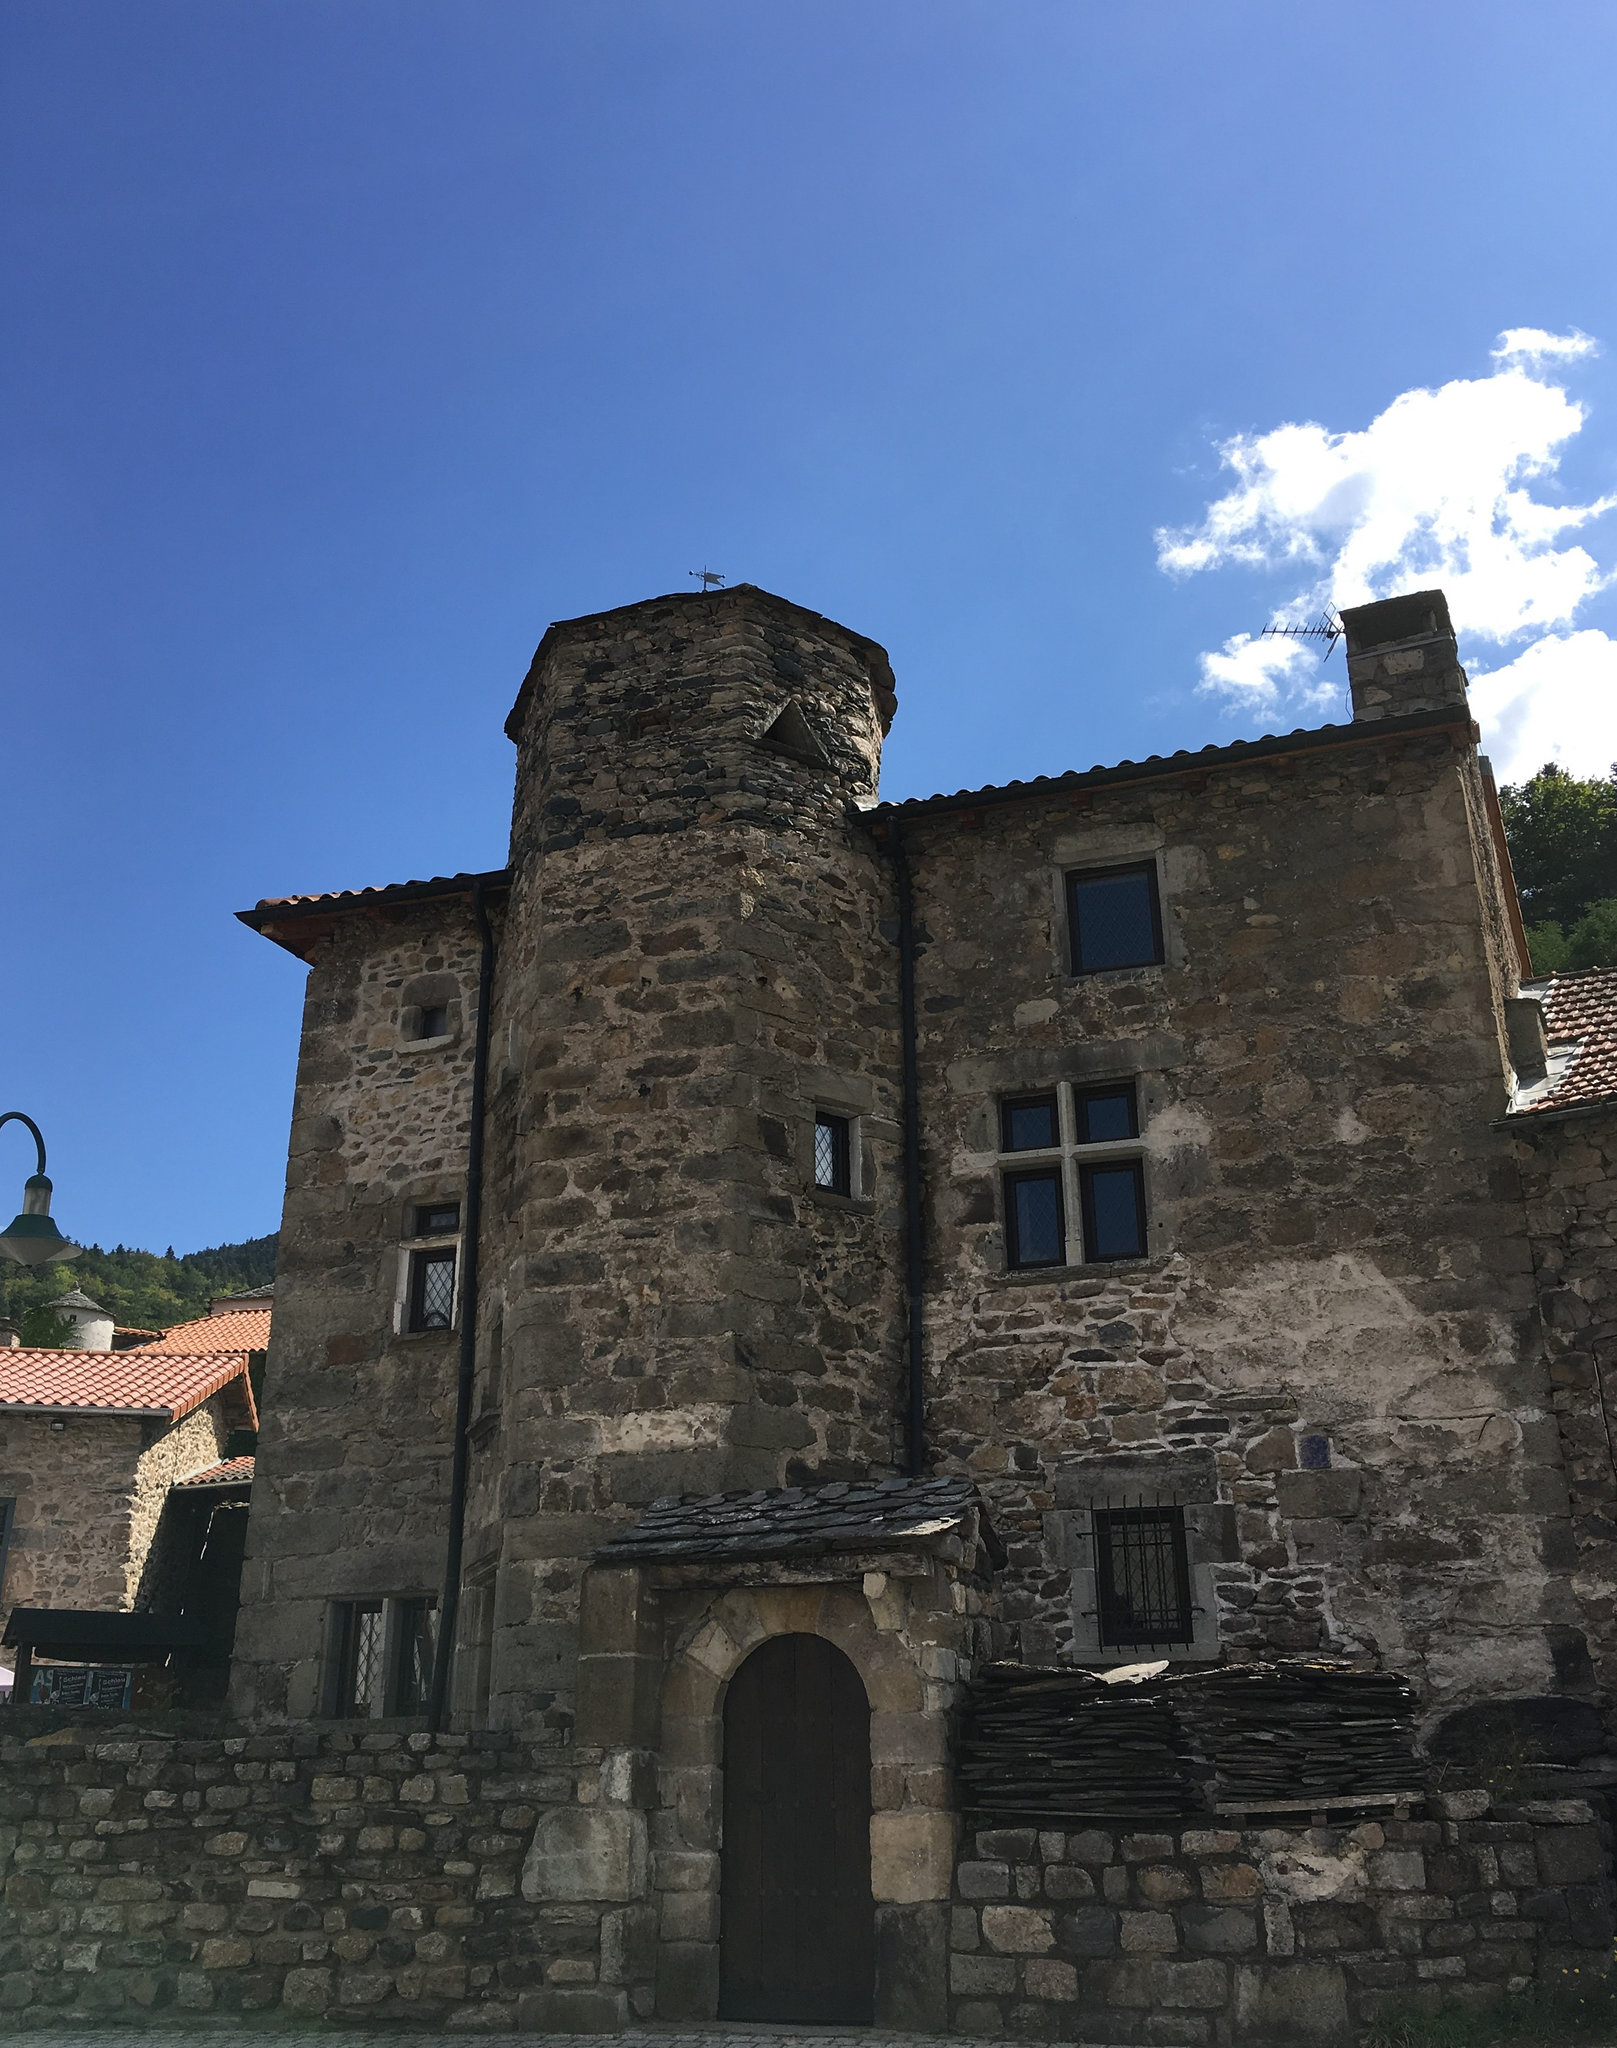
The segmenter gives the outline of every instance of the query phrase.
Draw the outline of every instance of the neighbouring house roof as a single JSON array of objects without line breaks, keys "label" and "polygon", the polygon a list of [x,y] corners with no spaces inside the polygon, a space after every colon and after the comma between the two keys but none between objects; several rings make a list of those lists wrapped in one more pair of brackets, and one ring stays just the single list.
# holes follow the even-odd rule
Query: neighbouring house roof
[{"label": "neighbouring house roof", "polygon": [[237,919],[301,958],[308,958],[308,948],[331,928],[333,920],[355,914],[383,913],[427,900],[471,895],[479,883],[488,895],[502,894],[509,888],[511,875],[509,868],[481,873],[467,873],[355,890],[261,900],[253,909],[237,913]]},{"label": "neighbouring house roof", "polygon": [[1531,985],[1526,992],[1537,993],[1544,1009],[1551,1064],[1550,1083],[1514,1113],[1521,1117],[1533,1117],[1617,1100],[1617,968],[1596,968],[1552,977],[1547,982]]},{"label": "neighbouring house roof", "polygon": [[250,1485],[254,1473],[255,1457],[249,1454],[228,1459],[175,1482],[175,1490],[207,1490]]},{"label": "neighbouring house roof", "polygon": [[108,1316],[109,1312],[104,1309],[80,1289],[75,1287],[46,1305],[54,1309],[69,1309],[81,1311],[89,1311],[98,1316]]},{"label": "neighbouring house roof", "polygon": [[171,1328],[162,1336],[161,1347],[167,1353],[209,1353],[227,1350],[262,1351],[268,1348],[272,1310],[266,1306],[219,1312]]},{"label": "neighbouring house roof", "polygon": [[239,1395],[256,1427],[256,1410],[247,1376],[248,1354],[241,1349],[172,1354],[154,1347],[142,1347],[122,1353],[28,1348],[0,1349],[0,1409],[148,1417],[177,1421],[239,1380]]},{"label": "neighbouring house roof", "polygon": [[272,1301],[275,1284],[273,1280],[253,1288],[240,1290],[230,1295],[214,1297],[210,1305],[211,1312],[216,1314],[253,1303]]},{"label": "neighbouring house roof", "polygon": [[652,1562],[665,1563],[798,1557],[913,1541],[959,1531],[980,1507],[973,1482],[963,1477],[833,1483],[814,1488],[791,1487],[699,1497],[667,1498],[654,1502],[640,1521],[611,1540],[595,1554],[604,1563]]}]

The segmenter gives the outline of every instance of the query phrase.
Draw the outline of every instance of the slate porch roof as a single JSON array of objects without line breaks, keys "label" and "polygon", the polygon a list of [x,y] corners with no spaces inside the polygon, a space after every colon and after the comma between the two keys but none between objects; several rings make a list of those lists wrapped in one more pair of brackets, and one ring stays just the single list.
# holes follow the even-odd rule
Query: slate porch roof
[{"label": "slate porch roof", "polygon": [[[832,1483],[813,1488],[791,1487],[697,1497],[668,1497],[654,1502],[640,1521],[616,1536],[594,1554],[605,1563],[731,1561],[812,1556],[905,1543],[960,1530],[980,1504],[972,1480],[956,1477]],[[983,1526],[991,1552],[1000,1548],[984,1520]]]},{"label": "slate porch roof", "polygon": [[1538,994],[1545,1010],[1546,1032],[1553,1063],[1559,1058],[1567,1062],[1558,1079],[1514,1114],[1525,1117],[1589,1106],[1617,1098],[1617,968],[1597,968],[1551,977],[1546,983],[1530,985],[1526,992]]},{"label": "slate porch roof", "polygon": [[256,1419],[244,1350],[222,1350],[209,1353],[169,1354],[152,1346],[121,1352],[17,1348],[0,1350],[0,1408],[54,1412],[81,1412],[180,1420],[213,1395],[240,1381],[239,1396],[255,1425]]}]

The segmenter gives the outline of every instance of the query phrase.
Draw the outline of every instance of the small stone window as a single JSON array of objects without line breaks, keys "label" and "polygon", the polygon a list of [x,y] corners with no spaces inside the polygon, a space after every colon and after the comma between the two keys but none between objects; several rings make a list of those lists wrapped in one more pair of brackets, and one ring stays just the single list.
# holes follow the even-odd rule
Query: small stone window
[{"label": "small stone window", "polygon": [[326,1711],[339,1719],[416,1715],[425,1710],[430,1691],[435,1642],[435,1603],[429,1596],[406,1597],[336,1603],[332,1612],[331,1651],[328,1665]]},{"label": "small stone window", "polygon": [[457,1254],[454,1246],[418,1250],[410,1253],[406,1327],[412,1334],[450,1330],[454,1319]]},{"label": "small stone window", "polygon": [[852,1118],[821,1110],[816,1112],[814,1132],[814,1183],[817,1188],[843,1196],[851,1196],[853,1190],[852,1167]]},{"label": "small stone window", "polygon": [[1161,963],[1164,959],[1163,932],[1155,861],[1126,866],[1070,872],[1066,879],[1072,971],[1078,975]]},{"label": "small stone window", "polygon": [[428,1005],[420,1008],[415,1021],[417,1027],[411,1036],[419,1039],[430,1039],[447,1035],[449,1028],[449,1015],[447,1005]]},{"label": "small stone window", "polygon": [[459,1227],[459,1204],[454,1202],[422,1204],[415,1208],[412,1234],[417,1237],[441,1236],[456,1233]]},{"label": "small stone window", "polygon": [[1194,1635],[1192,1591],[1184,1512],[1180,1506],[1099,1506],[1092,1510],[1097,1635],[1102,1648],[1190,1645]]}]

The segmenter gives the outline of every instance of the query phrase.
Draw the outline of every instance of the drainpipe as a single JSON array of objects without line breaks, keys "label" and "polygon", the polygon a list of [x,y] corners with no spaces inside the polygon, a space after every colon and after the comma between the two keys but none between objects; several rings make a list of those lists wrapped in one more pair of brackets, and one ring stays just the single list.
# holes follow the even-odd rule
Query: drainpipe
[{"label": "drainpipe", "polygon": [[447,1553],[428,1711],[428,1728],[437,1733],[445,1724],[458,1611],[469,1466],[469,1434],[475,1383],[480,1227],[486,1091],[490,1041],[492,984],[495,959],[494,936],[485,901],[483,881],[474,882],[472,903],[481,938],[477,1019],[473,1068],[467,1170],[463,1211],[459,1366],[453,1443]]},{"label": "drainpipe", "polygon": [[925,1247],[923,1243],[915,976],[915,948],[911,875],[899,824],[895,818],[888,823],[898,909],[900,966],[904,1179],[906,1230],[907,1363],[907,1466],[910,1477],[922,1477],[925,1465],[924,1306]]}]

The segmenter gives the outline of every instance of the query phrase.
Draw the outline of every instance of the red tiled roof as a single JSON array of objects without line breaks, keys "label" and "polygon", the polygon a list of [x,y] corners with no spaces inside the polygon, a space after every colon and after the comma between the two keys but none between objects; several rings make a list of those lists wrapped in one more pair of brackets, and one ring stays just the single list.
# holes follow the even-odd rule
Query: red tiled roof
[{"label": "red tiled roof", "polygon": [[1597,968],[1553,976],[1541,990],[1550,1052],[1578,1047],[1560,1079],[1542,1095],[1517,1113],[1528,1116],[1590,1105],[1617,1098],[1617,968]]},{"label": "red tiled roof", "polygon": [[255,1460],[252,1454],[231,1458],[204,1469],[176,1482],[177,1489],[210,1487],[250,1483],[253,1475]]},{"label": "red tiled roof", "polygon": [[272,1310],[266,1307],[218,1312],[169,1329],[161,1339],[161,1348],[167,1353],[197,1353],[229,1350],[262,1351],[268,1347]]},{"label": "red tiled roof", "polygon": [[124,1353],[25,1348],[0,1349],[0,1408],[160,1416],[176,1422],[237,1380],[250,1413],[253,1409],[244,1350],[170,1354],[153,1347],[141,1347]]}]

